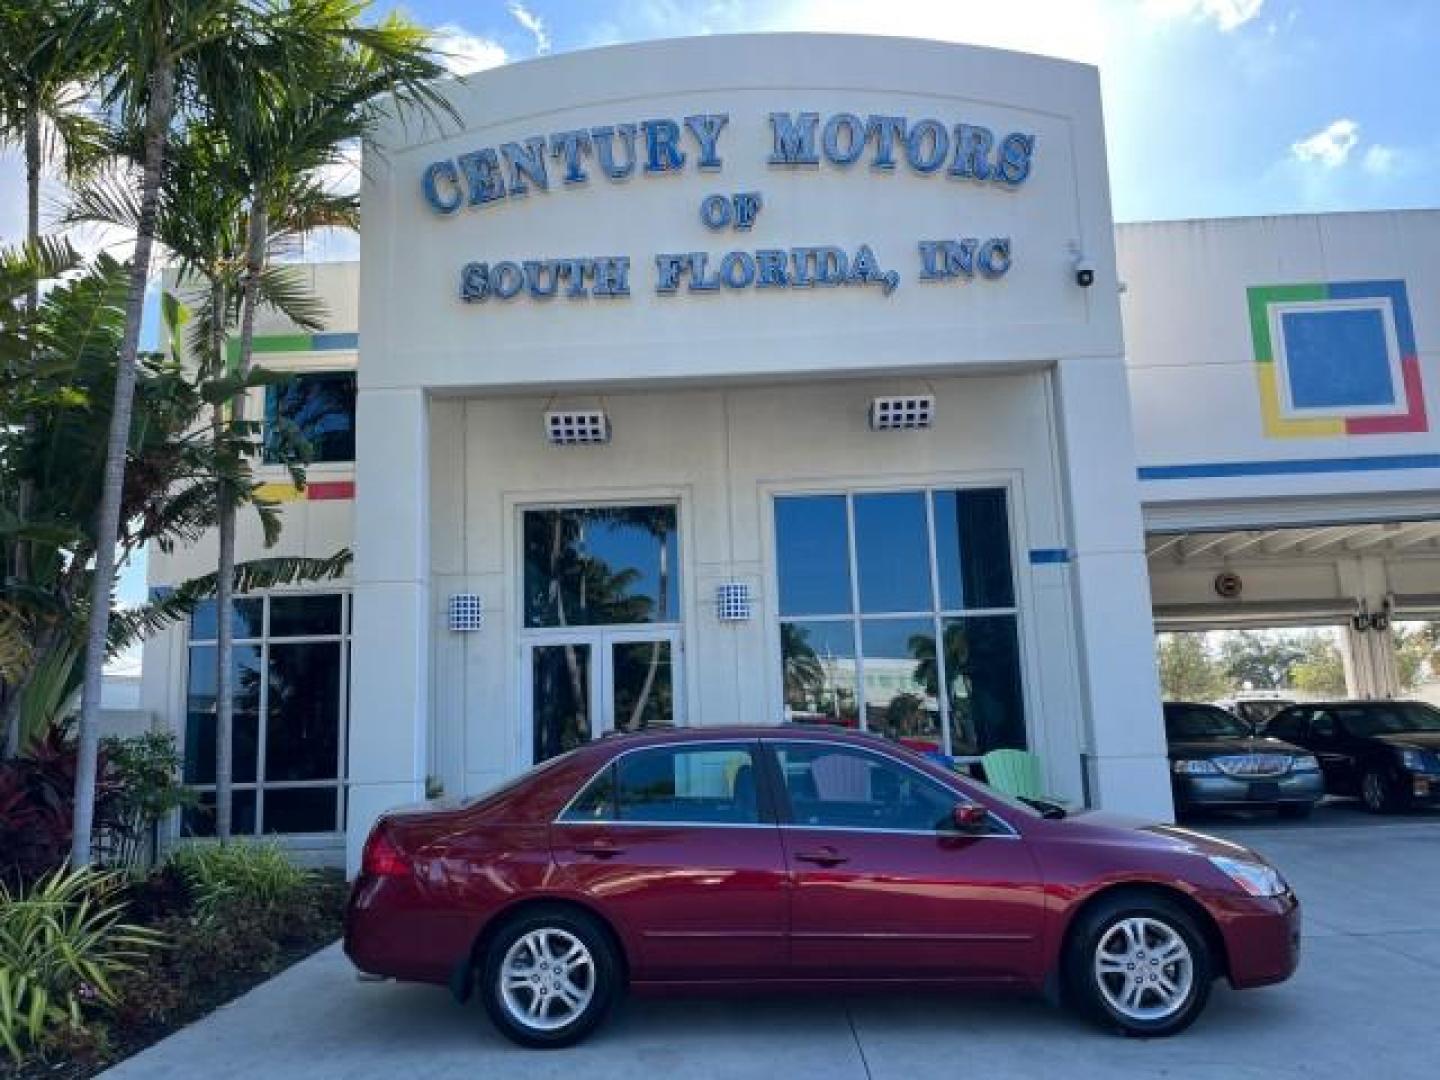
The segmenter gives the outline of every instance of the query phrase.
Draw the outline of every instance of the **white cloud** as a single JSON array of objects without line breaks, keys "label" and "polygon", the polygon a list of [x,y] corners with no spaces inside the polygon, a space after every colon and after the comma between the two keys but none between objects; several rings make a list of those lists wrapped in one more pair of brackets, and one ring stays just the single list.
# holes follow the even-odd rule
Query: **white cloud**
[{"label": "white cloud", "polygon": [[450,72],[457,75],[468,75],[504,64],[508,57],[503,47],[492,40],[478,36],[453,23],[448,23],[435,28],[433,35],[434,48],[441,54],[441,61]]},{"label": "white cloud", "polygon": [[1296,160],[1306,163],[1317,163],[1327,169],[1335,169],[1346,163],[1351,152],[1359,142],[1359,123],[1349,119],[1337,119],[1321,130],[1292,144],[1291,151]]},{"label": "white cloud", "polygon": [[544,23],[540,17],[529,10],[518,0],[511,0],[508,6],[509,13],[521,26],[532,34],[535,40],[536,52],[540,54],[549,52],[551,48],[551,41]]},{"label": "white cloud", "polygon": [[1144,11],[1153,17],[1164,18],[1184,18],[1213,21],[1222,32],[1232,31],[1257,17],[1265,0],[1144,0]]},{"label": "white cloud", "polygon": [[1383,176],[1391,174],[1394,170],[1397,163],[1397,153],[1393,148],[1378,144],[1372,144],[1367,149],[1362,159],[1361,166],[1364,171],[1372,175]]}]

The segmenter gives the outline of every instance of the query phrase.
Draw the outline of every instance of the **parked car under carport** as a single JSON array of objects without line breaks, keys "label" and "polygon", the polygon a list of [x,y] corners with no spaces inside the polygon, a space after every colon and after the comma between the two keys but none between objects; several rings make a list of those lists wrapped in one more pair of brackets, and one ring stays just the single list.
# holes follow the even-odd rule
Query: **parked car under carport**
[{"label": "parked car under carport", "polygon": [[1285,817],[1306,817],[1324,794],[1324,785],[1317,759],[1302,747],[1254,733],[1246,721],[1215,705],[1185,702],[1168,702],[1163,705],[1173,793],[1177,814],[1212,809],[1275,809]]}]

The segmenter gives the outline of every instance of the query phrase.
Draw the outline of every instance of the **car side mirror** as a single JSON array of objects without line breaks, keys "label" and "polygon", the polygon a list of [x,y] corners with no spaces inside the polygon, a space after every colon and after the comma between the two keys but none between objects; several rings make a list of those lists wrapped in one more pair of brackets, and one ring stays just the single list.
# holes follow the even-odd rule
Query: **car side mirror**
[{"label": "car side mirror", "polygon": [[952,812],[953,823],[960,832],[975,832],[983,829],[988,823],[988,812],[985,807],[977,803],[967,802],[960,802],[955,805]]}]

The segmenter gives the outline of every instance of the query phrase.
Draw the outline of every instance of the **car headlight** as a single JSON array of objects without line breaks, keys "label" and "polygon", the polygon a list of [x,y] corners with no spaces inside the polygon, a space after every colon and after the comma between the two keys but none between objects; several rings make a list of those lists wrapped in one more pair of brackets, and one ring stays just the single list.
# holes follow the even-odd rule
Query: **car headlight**
[{"label": "car headlight", "polygon": [[1259,897],[1275,897],[1284,893],[1288,887],[1279,872],[1266,864],[1220,856],[1210,856],[1209,861],[1249,895]]},{"label": "car headlight", "polygon": [[1400,748],[1399,752],[1400,760],[1403,768],[1409,771],[1422,772],[1427,771],[1428,762],[1426,754],[1421,750],[1409,748]]},{"label": "car headlight", "polygon": [[1319,771],[1320,766],[1317,758],[1312,755],[1293,755],[1291,763],[1292,771],[1301,772],[1312,772]]},{"label": "car headlight", "polygon": [[1213,761],[1206,759],[1181,759],[1172,762],[1172,771],[1177,774],[1188,775],[1214,775],[1220,772],[1219,768]]}]

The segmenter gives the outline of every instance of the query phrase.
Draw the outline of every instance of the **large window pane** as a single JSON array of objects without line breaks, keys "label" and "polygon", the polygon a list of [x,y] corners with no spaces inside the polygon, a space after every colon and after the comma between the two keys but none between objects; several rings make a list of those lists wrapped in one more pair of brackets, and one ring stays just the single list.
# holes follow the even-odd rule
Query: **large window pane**
[{"label": "large window pane", "polygon": [[933,607],[930,579],[927,517],[924,492],[857,494],[853,499],[856,557],[861,613],[930,611]]},{"label": "large window pane", "polygon": [[337,594],[310,596],[272,596],[269,633],[271,637],[340,635],[342,598]]},{"label": "large window pane", "polygon": [[1012,607],[1014,600],[1006,494],[1005,489],[958,490],[933,492],[936,539],[936,557],[942,610],[956,610]]},{"label": "large window pane", "polygon": [[340,697],[340,643],[272,644],[270,648],[269,686],[267,710],[265,779],[269,781],[332,779],[338,776],[338,749]]},{"label": "large window pane", "polygon": [[852,608],[848,531],[844,496],[778,497],[775,502],[777,563],[779,586],[779,610],[781,615],[821,615],[849,613]]},{"label": "large window pane", "polygon": [[308,447],[308,459],[314,462],[353,462],[355,454],[355,419],[356,377],[354,372],[299,373],[280,385],[267,388],[265,461],[274,464],[290,456],[284,449],[287,437],[299,437]]},{"label": "large window pane", "polygon": [[853,622],[845,620],[789,622],[780,624],[785,704],[789,719],[799,722],[824,723],[858,727],[855,642]]},{"label": "large window pane", "polygon": [[[259,638],[263,631],[263,601],[257,598],[247,598],[233,600],[232,636],[236,639],[245,638]],[[215,600],[206,600],[199,603],[190,617],[190,641],[215,640],[218,635],[217,606]]]},{"label": "large window pane", "polygon": [[718,745],[697,749],[658,748],[630,753],[619,759],[616,766],[619,818],[623,820],[710,824],[723,823],[756,823],[759,819],[755,772],[750,751],[747,747]]},{"label": "large window pane", "polygon": [[943,632],[945,664],[952,723],[952,751],[958,755],[975,755],[1001,748],[1025,749],[1026,743],[1019,645],[1014,615],[945,619]]},{"label": "large window pane", "polygon": [[861,626],[865,710],[867,730],[906,742],[914,748],[924,750],[940,749],[943,745],[938,699],[938,678],[935,665],[935,640],[933,619],[863,619]]},{"label": "large window pane", "polygon": [[[190,649],[188,680],[187,721],[184,760],[184,780],[191,784],[207,784],[215,782],[216,728],[216,686],[217,662],[215,646],[197,646]],[[261,671],[259,646],[235,646],[233,653],[232,681],[234,686],[232,720],[233,781],[238,783],[253,782],[256,778],[258,721]]]},{"label": "large window pane", "polygon": [[528,511],[523,514],[524,552],[525,626],[543,627],[676,622],[680,621],[679,587],[680,574],[676,507],[670,505],[605,507]]},{"label": "large window pane", "polygon": [[533,752],[535,762],[539,763],[588,742],[591,736],[592,722],[590,693],[591,649],[586,644],[534,646],[532,654]]},{"label": "large window pane", "polygon": [[299,788],[295,789],[265,789],[264,794],[264,832],[268,834],[309,833],[328,833],[338,830],[336,788]]},{"label": "large window pane", "polygon": [[[216,796],[214,790],[198,793],[196,805],[184,809],[181,818],[181,833],[183,837],[212,837],[216,835]],[[232,835],[254,834],[256,826],[256,792],[252,789],[232,791]]]}]

